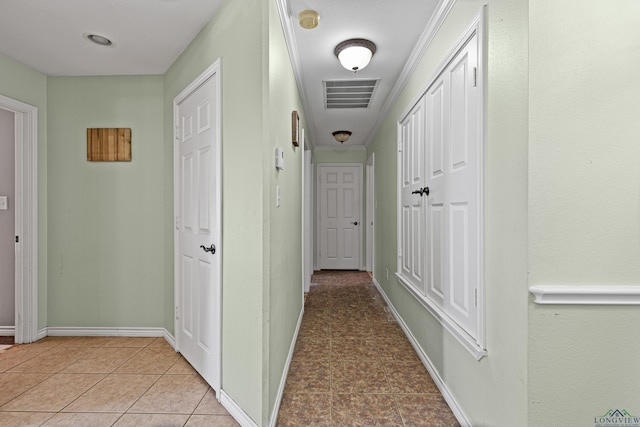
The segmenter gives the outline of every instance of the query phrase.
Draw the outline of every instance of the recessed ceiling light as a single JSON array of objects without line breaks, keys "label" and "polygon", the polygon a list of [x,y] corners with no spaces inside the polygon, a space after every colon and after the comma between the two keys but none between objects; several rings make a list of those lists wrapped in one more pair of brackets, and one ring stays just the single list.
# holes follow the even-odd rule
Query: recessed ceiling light
[{"label": "recessed ceiling light", "polygon": [[107,37],[96,34],[84,34],[84,38],[89,41],[95,44],[105,47],[110,47],[114,46],[113,42],[108,38]]}]

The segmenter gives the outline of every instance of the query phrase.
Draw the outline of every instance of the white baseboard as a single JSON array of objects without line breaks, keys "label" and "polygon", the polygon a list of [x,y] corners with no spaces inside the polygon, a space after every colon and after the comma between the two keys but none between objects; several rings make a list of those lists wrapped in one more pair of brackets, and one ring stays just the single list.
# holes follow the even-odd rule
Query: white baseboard
[{"label": "white baseboard", "polygon": [[47,335],[47,328],[42,328],[37,331],[36,341],[45,338]]},{"label": "white baseboard", "polygon": [[[161,337],[167,339],[169,336],[173,342],[175,347],[175,342],[173,338],[165,328],[105,328],[101,327],[95,328],[76,327],[54,326],[38,330],[38,339],[46,336],[55,337]],[[40,336],[44,330],[44,336]]]},{"label": "white baseboard", "polygon": [[163,336],[165,339],[174,350],[177,350],[176,343],[174,336],[171,334],[165,329],[164,328],[164,332]]},{"label": "white baseboard", "polygon": [[279,410],[281,404],[286,382],[297,339],[303,317],[304,311],[304,305],[300,312],[298,320],[289,351],[286,362],[281,379],[273,409],[271,415],[271,420],[269,424],[270,427],[274,427],[276,426]]},{"label": "white baseboard", "polygon": [[450,392],[431,361],[427,355],[420,346],[408,327],[393,305],[381,286],[374,277],[372,281],[383,297],[393,315],[401,327],[403,331],[431,376],[436,385],[458,421],[462,427],[471,426],[470,422],[462,410],[462,409],[454,397]]},{"label": "white baseboard", "polygon": [[220,402],[222,405],[237,422],[243,427],[259,427],[255,422],[230,396],[226,394],[224,390],[221,390]]},{"label": "white baseboard", "polygon": [[15,327],[13,326],[0,326],[0,336],[15,336]]}]

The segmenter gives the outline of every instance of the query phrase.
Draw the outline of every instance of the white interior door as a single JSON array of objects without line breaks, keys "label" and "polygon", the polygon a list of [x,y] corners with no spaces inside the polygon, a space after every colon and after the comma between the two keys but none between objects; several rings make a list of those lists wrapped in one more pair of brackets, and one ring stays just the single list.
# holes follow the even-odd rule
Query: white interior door
[{"label": "white interior door", "polygon": [[220,134],[219,69],[216,64],[175,99],[176,137],[176,298],[176,342],[178,350],[218,393],[220,386],[221,271],[220,252],[221,201],[220,196]]},{"label": "white interior door", "polygon": [[320,244],[319,255],[319,265],[321,269],[346,269],[355,270],[361,267],[361,257],[360,253],[362,220],[360,213],[362,196],[361,189],[362,165],[357,164],[331,165],[318,165],[318,177],[319,199],[318,203]]}]

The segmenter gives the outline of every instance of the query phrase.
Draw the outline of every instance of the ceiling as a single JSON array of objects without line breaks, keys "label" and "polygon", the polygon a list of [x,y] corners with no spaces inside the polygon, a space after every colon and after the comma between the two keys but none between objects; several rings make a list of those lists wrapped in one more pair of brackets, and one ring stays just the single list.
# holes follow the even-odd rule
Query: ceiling
[{"label": "ceiling", "polygon": [[[396,95],[403,83],[404,69],[439,4],[439,0],[275,0],[284,22],[284,30],[307,118],[307,134],[316,146],[347,148],[367,145],[381,122],[392,97]],[[12,58],[47,75],[62,76],[163,74],[217,11],[224,0],[0,0],[0,53]],[[329,109],[325,108],[324,81],[378,79],[369,107],[352,109]],[[335,45],[350,38],[365,38],[375,42],[377,50],[368,67],[355,73],[342,68],[334,54]],[[297,20],[298,12],[311,8],[321,15],[317,29],[307,30],[300,27]],[[82,36],[91,33],[105,36],[113,41],[113,47],[95,46]],[[354,132],[348,142],[339,145],[330,133],[336,130],[348,130]]]},{"label": "ceiling", "polygon": [[[294,71],[302,89],[307,121],[314,146],[324,146],[345,148],[367,145],[372,137],[386,112],[387,100],[398,82],[404,67],[435,12],[439,0],[281,0],[285,8],[285,34],[294,53]],[[342,109],[326,109],[325,105],[323,81],[379,79],[368,108]],[[377,50],[368,66],[356,73],[345,69],[341,66],[334,53],[335,46],[346,39],[363,38],[375,42]],[[308,9],[316,10],[320,17],[318,27],[312,30],[303,29],[299,24],[297,17],[299,12]],[[352,137],[342,145],[332,137],[332,132],[338,130],[352,130]]]}]

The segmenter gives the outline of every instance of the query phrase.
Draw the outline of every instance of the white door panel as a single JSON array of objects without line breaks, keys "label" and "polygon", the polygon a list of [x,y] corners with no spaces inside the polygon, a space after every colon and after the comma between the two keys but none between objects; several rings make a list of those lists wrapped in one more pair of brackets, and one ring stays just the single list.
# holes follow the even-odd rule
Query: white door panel
[{"label": "white door panel", "polygon": [[176,339],[177,349],[212,387],[219,392],[220,384],[220,313],[221,309],[220,238],[220,194],[219,85],[219,71],[203,81],[183,96],[179,95],[176,102],[177,143],[176,152],[177,160],[176,205],[176,243],[177,257],[176,270]]},{"label": "white door panel", "polygon": [[411,111],[400,124],[400,138],[401,162],[400,167],[403,173],[403,178],[400,189],[401,207],[401,225],[402,245],[399,256],[400,273],[405,277],[409,278],[410,283],[423,296],[425,292],[425,279],[424,262],[426,239],[425,231],[426,209],[426,196],[420,191],[425,187],[424,164],[424,114],[425,104],[423,98]]},{"label": "white door panel", "polygon": [[360,217],[361,203],[361,183],[362,167],[350,165],[318,165],[318,176],[319,202],[318,200],[320,245],[319,252],[319,268],[324,269],[359,269],[361,264],[360,255],[360,246],[362,221]]}]

